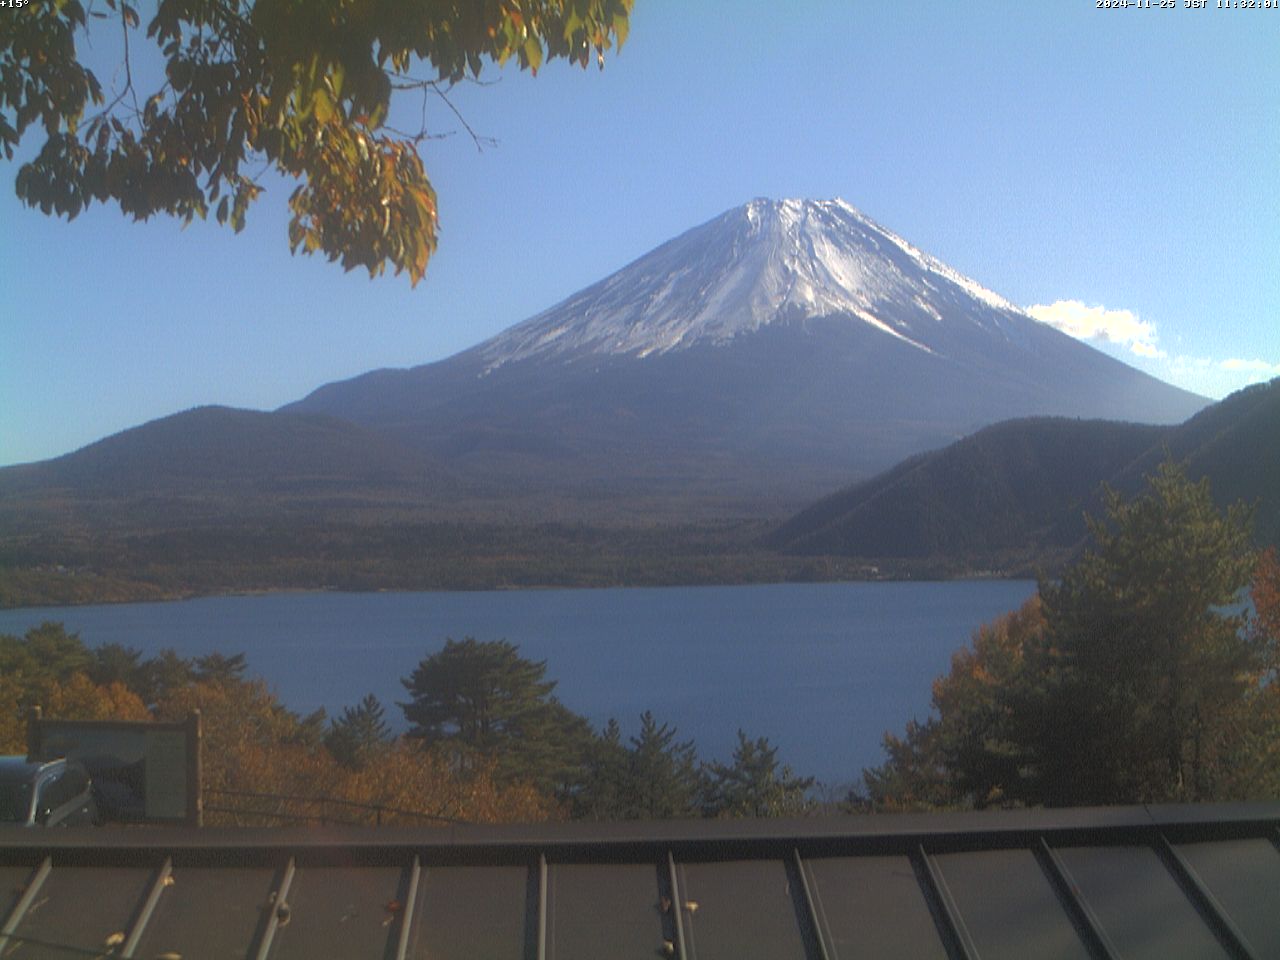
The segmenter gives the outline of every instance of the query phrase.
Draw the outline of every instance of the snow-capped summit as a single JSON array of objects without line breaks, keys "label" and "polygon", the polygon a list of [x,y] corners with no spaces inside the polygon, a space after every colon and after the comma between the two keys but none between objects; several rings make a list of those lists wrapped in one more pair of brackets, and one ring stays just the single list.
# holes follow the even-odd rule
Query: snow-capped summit
[{"label": "snow-capped summit", "polygon": [[482,349],[490,369],[512,360],[551,355],[624,354],[644,357],[707,343],[723,343],[777,321],[842,315],[927,352],[932,328],[944,319],[939,302],[969,298],[999,313],[1022,313],[1016,307],[885,229],[840,198],[828,201],[755,199],[660,246],[609,277],[489,341]]},{"label": "snow-capped summit", "polygon": [[383,370],[322,387],[289,409],[341,416],[413,444],[481,484],[514,482],[520,491],[550,490],[554,502],[622,502],[646,516],[704,510],[739,516],[791,507],[925,450],[940,447],[997,420],[1043,414],[1168,423],[1181,421],[1203,406],[1205,400],[1151,378],[1047,326],[879,225],[843,201],[757,200],[694,228],[533,318],[447,360],[405,370]]}]

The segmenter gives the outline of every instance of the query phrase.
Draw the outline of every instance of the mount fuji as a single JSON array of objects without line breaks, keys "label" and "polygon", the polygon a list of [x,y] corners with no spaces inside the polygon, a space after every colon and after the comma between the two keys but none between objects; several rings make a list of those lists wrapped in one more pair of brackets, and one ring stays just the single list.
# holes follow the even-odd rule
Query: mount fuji
[{"label": "mount fuji", "polygon": [[629,497],[636,510],[663,513],[777,514],[922,451],[940,447],[996,421],[1037,414],[1159,423],[1181,423],[1208,401],[1141,373],[1048,326],[879,225],[843,201],[756,200],[690,230],[542,313],[452,358],[410,369],[381,370],[325,386],[282,410],[347,419],[441,461],[457,474],[507,495],[553,494],[581,501]]}]

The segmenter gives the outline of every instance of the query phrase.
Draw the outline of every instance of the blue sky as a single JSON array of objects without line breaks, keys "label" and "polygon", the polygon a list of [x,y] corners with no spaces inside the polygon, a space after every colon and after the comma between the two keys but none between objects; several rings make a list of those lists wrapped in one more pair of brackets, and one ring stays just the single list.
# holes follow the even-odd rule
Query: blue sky
[{"label": "blue sky", "polygon": [[[490,84],[459,87],[452,98],[475,130],[499,141],[480,152],[441,102],[427,103],[428,124],[446,137],[426,142],[422,155],[441,199],[441,244],[423,283],[342,271],[320,259],[289,256],[286,237],[288,183],[271,181],[240,236],[210,224],[132,223],[111,208],[95,207],[69,224],[20,207],[11,191],[18,164],[0,162],[0,323],[0,465],[51,457],[150,419],[208,402],[271,410],[327,382],[376,368],[409,366],[448,356],[556,302],[686,229],[757,196],[844,198],[892,230],[1007,298],[1159,377],[1216,397],[1280,371],[1280,10],[1152,9],[1098,10],[1093,0],[876,3],[636,0],[630,40],[603,72],[550,63],[535,77],[494,69]],[[415,122],[422,103],[407,98],[397,109]],[[28,157],[38,146],[34,133],[21,146]]]}]

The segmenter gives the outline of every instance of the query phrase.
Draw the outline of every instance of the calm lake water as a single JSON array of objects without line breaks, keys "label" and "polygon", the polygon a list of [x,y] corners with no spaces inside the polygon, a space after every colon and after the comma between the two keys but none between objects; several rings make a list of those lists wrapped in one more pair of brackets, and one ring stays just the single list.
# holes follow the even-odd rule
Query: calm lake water
[{"label": "calm lake water", "polygon": [[977,626],[1017,607],[1035,591],[1034,581],[967,581],[963,582],[803,584],[726,587],[435,593],[295,594],[201,599],[177,602],[0,611],[0,632],[18,634],[45,620],[61,621],[91,646],[113,642],[138,648],[149,656],[168,646],[188,657],[216,651],[247,654],[251,674],[265,678],[289,706],[305,713],[322,706],[333,715],[372,691],[401,722],[395,703],[406,698],[400,679],[450,638],[509,639],[529,658],[546,661],[560,700],[598,725],[615,716],[630,734],[644,709],[678,728],[681,739],[694,739],[702,759],[728,759],[740,727],[753,737],[767,736],[794,770],[832,784],[854,782],[862,768],[882,761],[881,735],[929,712],[930,684]]}]

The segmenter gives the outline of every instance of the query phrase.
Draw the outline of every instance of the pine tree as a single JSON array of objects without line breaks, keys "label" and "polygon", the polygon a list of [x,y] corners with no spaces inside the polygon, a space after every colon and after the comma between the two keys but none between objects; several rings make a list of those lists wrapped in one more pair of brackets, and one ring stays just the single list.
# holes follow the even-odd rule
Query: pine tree
[{"label": "pine tree", "polygon": [[[1280,694],[1276,638],[1264,624],[1280,602],[1280,571],[1264,559],[1253,568],[1248,511],[1238,506],[1222,512],[1213,504],[1207,482],[1191,483],[1179,468],[1165,463],[1136,500],[1107,492],[1105,516],[1089,522],[1094,544],[1056,583],[1041,582],[1039,599],[977,631],[971,645],[953,656],[950,673],[934,682],[933,717],[910,726],[904,739],[886,736],[887,763],[863,774],[868,795],[858,800],[875,808],[963,807],[1013,803],[1055,805],[1246,799],[1274,796],[1280,785]],[[1252,572],[1255,618],[1247,625],[1241,604]]]},{"label": "pine tree", "polygon": [[606,820],[625,819],[630,796],[634,792],[631,777],[628,747],[623,744],[620,725],[616,719],[611,718],[599,735],[592,739],[585,751],[579,786],[570,799],[573,819]]},{"label": "pine tree", "polygon": [[580,782],[570,798],[572,815],[579,819],[608,820],[661,819],[694,817],[701,814],[708,782],[692,741],[680,741],[675,727],[657,721],[650,711],[642,713],[640,731],[624,743],[618,722],[613,718],[585,749]]},{"label": "pine tree", "polygon": [[325,745],[336,760],[349,768],[359,770],[368,765],[393,739],[392,731],[384,717],[385,709],[374,694],[370,693],[364,697],[357,706],[344,708],[342,716],[331,721],[330,728],[324,738]]},{"label": "pine tree", "polygon": [[751,739],[740,729],[731,764],[709,763],[706,768],[708,779],[705,812],[713,816],[742,817],[777,817],[802,815],[812,807],[806,793],[814,784],[814,777],[796,777],[788,766],[781,765],[777,758],[777,748],[771,745],[767,738]]},{"label": "pine tree", "polygon": [[665,819],[695,816],[700,812],[701,798],[705,789],[705,779],[699,766],[693,741],[678,741],[676,728],[665,723],[659,724],[651,712],[645,711],[641,717],[641,728],[638,735],[630,738],[631,747],[628,759],[628,788],[622,816],[629,819]]},{"label": "pine tree", "polygon": [[156,656],[145,661],[141,666],[136,691],[146,704],[154,706],[187,687],[194,681],[193,665],[191,661],[181,657],[171,648],[165,648]]},{"label": "pine tree", "polygon": [[1192,484],[1178,467],[1167,463],[1150,480],[1149,492],[1129,502],[1108,491],[1105,519],[1089,521],[1095,546],[1056,584],[1041,584],[1052,679],[1041,724],[1032,732],[1039,761],[1036,772],[1044,799],[1055,804],[1201,800],[1214,796],[1223,743],[1228,740],[1235,707],[1259,681],[1263,664],[1243,631],[1244,619],[1236,611],[1253,568],[1247,510],[1236,506],[1221,514],[1211,499],[1207,480]]},{"label": "pine tree", "polygon": [[517,647],[505,640],[481,642],[469,637],[460,642],[449,639],[441,651],[421,661],[410,677],[402,681],[413,700],[400,704],[412,726],[409,734],[448,752],[459,770],[472,770],[491,762],[500,781],[525,780],[548,792],[565,793],[578,781],[584,751],[592,733],[586,721],[563,706],[552,694],[556,682],[545,680],[546,664],[520,658]]},{"label": "pine tree", "polygon": [[143,664],[141,650],[113,643],[97,646],[93,651],[93,662],[88,668],[88,673],[93,682],[102,685],[117,682],[136,690],[143,681]]},{"label": "pine tree", "polygon": [[246,657],[244,653],[239,653],[229,656],[214,652],[207,655],[196,657],[194,663],[193,679],[198,682],[221,684],[231,684],[242,682],[247,669]]}]

